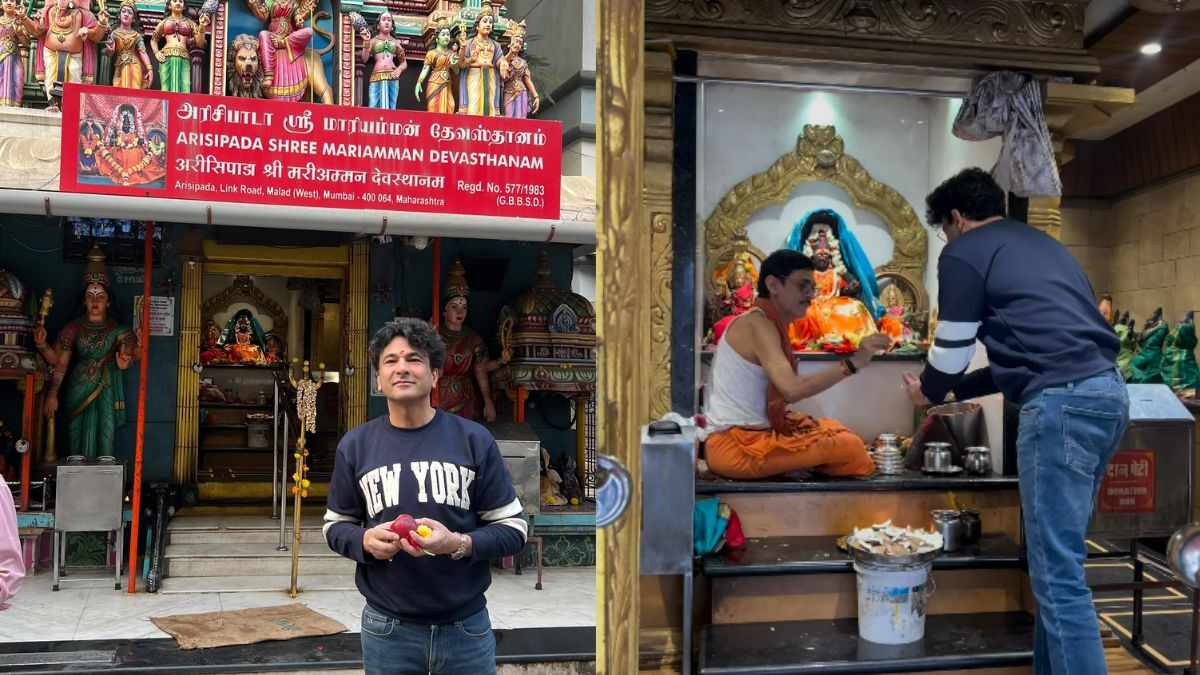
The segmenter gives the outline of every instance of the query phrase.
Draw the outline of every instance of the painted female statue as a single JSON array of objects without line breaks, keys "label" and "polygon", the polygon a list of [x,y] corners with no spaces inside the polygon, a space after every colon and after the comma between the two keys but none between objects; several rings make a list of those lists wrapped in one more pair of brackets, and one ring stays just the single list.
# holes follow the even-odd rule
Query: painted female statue
[{"label": "painted female statue", "polygon": [[1194,322],[1194,311],[1189,311],[1177,327],[1175,331],[1169,335],[1165,343],[1163,352],[1162,373],[1164,381],[1174,391],[1181,394],[1188,392],[1193,396],[1200,381],[1200,373],[1195,354],[1197,339]]},{"label": "painted female statue", "polygon": [[220,343],[222,331],[213,320],[209,319],[206,323],[203,334],[203,339],[200,346],[200,362],[205,365],[210,364],[228,363],[228,355]]},{"label": "painted female statue", "polygon": [[488,373],[501,365],[500,361],[489,361],[487,348],[482,339],[474,330],[465,325],[468,309],[468,289],[465,270],[460,260],[456,260],[447,276],[442,320],[438,329],[447,347],[445,363],[437,386],[438,408],[478,422],[481,417],[490,423],[496,419],[496,411],[490,392]]},{"label": "painted female statue", "polygon": [[384,12],[377,20],[377,34],[372,38],[368,29],[364,28],[360,34],[363,44],[360,56],[361,61],[368,64],[369,80],[368,89],[368,106],[374,108],[396,109],[399,91],[399,79],[407,66],[405,51],[400,42],[393,36],[394,20],[390,13]]},{"label": "painted female statue", "polygon": [[50,103],[47,110],[58,111],[56,99],[61,97],[62,85],[69,82],[90,83],[94,80],[97,62],[96,45],[106,37],[109,17],[105,11],[95,15],[87,9],[87,5],[80,6],[73,0],[46,0],[45,4],[35,17],[35,37],[39,38],[39,48],[34,50],[36,76],[42,81]]},{"label": "painted female statue", "polygon": [[[309,47],[314,35],[313,27],[304,27],[304,21],[313,19],[316,8],[317,0],[246,0],[248,7],[255,17],[266,23],[266,29],[259,32],[260,55],[263,71],[262,89],[267,98],[295,101],[300,100],[310,85],[309,68]],[[312,64],[319,67],[319,59]],[[314,90],[320,88],[314,81]],[[321,100],[325,100],[321,91]]]},{"label": "painted female statue", "polygon": [[719,300],[719,308],[720,318],[713,324],[711,344],[718,344],[726,328],[733,319],[749,310],[753,306],[758,275],[752,255],[747,251],[743,251],[735,256],[734,261],[716,272],[716,279],[719,283],[722,294]]},{"label": "painted female statue", "polygon": [[492,36],[495,19],[489,6],[481,9],[477,19],[475,35],[463,44],[461,61],[466,73],[460,80],[460,101],[459,112],[473,115],[501,116],[501,82],[509,76],[509,62],[503,57],[500,45]]},{"label": "painted female statue", "polygon": [[111,300],[109,279],[104,270],[104,254],[94,246],[88,255],[87,271],[84,276],[84,316],[69,323],[60,331],[55,347],[47,345],[45,327],[34,328],[34,345],[53,369],[44,405],[45,416],[53,417],[60,407],[59,392],[69,366],[75,361],[74,367],[65,379],[66,389],[61,404],[69,416],[68,425],[70,454],[91,457],[113,455],[114,431],[126,422],[125,390],[123,373],[136,357],[138,339],[128,327],[120,325],[110,316]]},{"label": "painted female statue", "polygon": [[[201,14],[199,25],[183,14],[184,8],[184,0],[167,0],[168,15],[158,23],[150,41],[151,48],[159,65],[160,90],[181,93],[192,93],[190,52],[190,47],[203,48],[206,42],[205,29],[208,24],[209,18],[207,14]],[[163,40],[163,47],[159,47],[159,39]]]},{"label": "painted female statue", "polygon": [[1162,383],[1163,379],[1162,375],[1163,349],[1170,330],[1166,321],[1162,319],[1162,308],[1158,308],[1144,326],[1138,350],[1130,363],[1130,372],[1129,383],[1139,384]]},{"label": "painted female statue", "polygon": [[124,102],[114,109],[113,116],[106,129],[103,141],[96,149],[97,169],[100,174],[119,185],[142,185],[154,183],[165,178],[165,166],[157,162],[148,144],[147,134],[140,109]]},{"label": "painted female statue", "polygon": [[37,24],[27,16],[23,0],[4,0],[0,5],[2,12],[0,16],[0,106],[8,106],[19,107],[22,99],[25,74],[20,48],[29,45],[31,35],[37,33]]},{"label": "painted female statue", "polygon": [[449,47],[452,37],[450,27],[443,26],[438,29],[436,48],[426,52],[424,66],[418,78],[415,93],[417,100],[421,100],[423,91],[427,112],[454,113],[456,104],[451,84],[452,76],[459,71],[459,54]]},{"label": "painted female statue", "polygon": [[134,26],[137,18],[135,0],[122,0],[119,16],[119,26],[111,32],[105,44],[105,52],[113,58],[114,66],[112,86],[124,88],[145,89],[150,87],[152,79],[152,67],[140,29]]},{"label": "painted female statue", "polygon": [[810,349],[820,344],[837,351],[855,349],[862,338],[877,332],[876,323],[884,314],[877,300],[879,289],[874,272],[854,235],[835,211],[824,209],[812,212],[793,228],[786,245],[790,249],[802,251],[813,260],[817,293],[809,307],[807,316],[794,322],[790,331],[793,345],[797,350]]},{"label": "painted female statue", "polygon": [[525,118],[537,112],[540,106],[540,98],[533,83],[528,63],[522,56],[524,50],[527,31],[524,20],[513,27],[510,33],[510,43],[505,59],[509,65],[509,74],[504,78],[503,97],[504,115],[508,117]]},{"label": "painted female statue", "polygon": [[247,309],[241,309],[230,318],[218,343],[226,352],[228,361],[236,364],[263,365],[267,363],[266,356],[266,343],[264,334],[261,327],[251,311]]}]

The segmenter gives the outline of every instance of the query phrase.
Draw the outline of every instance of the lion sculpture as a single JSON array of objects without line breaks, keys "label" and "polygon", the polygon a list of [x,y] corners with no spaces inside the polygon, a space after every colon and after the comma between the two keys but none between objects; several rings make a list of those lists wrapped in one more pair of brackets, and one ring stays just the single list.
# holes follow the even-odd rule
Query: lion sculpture
[{"label": "lion sculpture", "polygon": [[234,38],[228,53],[226,77],[227,94],[231,96],[258,99],[264,98],[262,87],[263,72],[259,56],[259,43],[256,37],[246,34],[240,34]]}]

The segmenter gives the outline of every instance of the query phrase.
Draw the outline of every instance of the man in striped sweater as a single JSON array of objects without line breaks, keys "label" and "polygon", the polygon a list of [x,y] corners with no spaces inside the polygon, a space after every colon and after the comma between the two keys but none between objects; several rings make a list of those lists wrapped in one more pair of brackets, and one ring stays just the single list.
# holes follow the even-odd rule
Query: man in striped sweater
[{"label": "man in striped sweater", "polygon": [[[1029,570],[1038,607],[1033,671],[1039,675],[1094,675],[1106,672],[1097,619],[1084,573],[1085,537],[1099,484],[1128,424],[1128,397],[1124,380],[1114,365],[1120,342],[1100,313],[1089,279],[1065,247],[1037,229],[1005,217],[1005,193],[982,169],[967,169],[943,183],[927,197],[929,226],[939,228],[947,243],[938,261],[939,318],[926,367],[919,378],[906,373],[905,385],[917,406],[941,403],[952,392],[959,401],[998,392],[1021,406],[1017,444],[1020,487]],[[965,373],[979,340],[985,345],[989,367]]]}]

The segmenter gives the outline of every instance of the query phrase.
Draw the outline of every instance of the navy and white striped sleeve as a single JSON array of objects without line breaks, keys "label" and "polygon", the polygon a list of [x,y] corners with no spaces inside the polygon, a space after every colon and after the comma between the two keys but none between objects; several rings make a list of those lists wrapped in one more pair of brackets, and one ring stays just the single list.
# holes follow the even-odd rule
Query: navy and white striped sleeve
[{"label": "navy and white striped sleeve", "polygon": [[472,497],[472,502],[482,527],[468,534],[472,539],[473,555],[475,559],[490,560],[519,553],[524,547],[528,536],[528,525],[523,516],[523,507],[516,492],[512,479],[496,442],[492,440],[484,452],[478,477],[474,486],[477,491]]},{"label": "navy and white striped sleeve", "polygon": [[976,350],[976,341],[985,308],[985,290],[983,278],[970,265],[952,256],[942,255],[939,261],[939,312],[933,343],[928,355],[927,365],[921,376],[922,393],[933,404],[941,403],[962,378]]}]

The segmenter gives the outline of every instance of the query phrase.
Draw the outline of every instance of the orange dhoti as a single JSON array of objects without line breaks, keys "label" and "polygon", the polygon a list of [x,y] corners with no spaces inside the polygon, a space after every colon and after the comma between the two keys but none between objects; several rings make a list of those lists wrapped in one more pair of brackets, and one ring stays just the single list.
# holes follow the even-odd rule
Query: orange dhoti
[{"label": "orange dhoti", "polygon": [[782,434],[770,429],[751,429],[736,427],[710,434],[705,444],[708,468],[716,474],[729,479],[746,480],[762,479],[798,470],[809,470],[828,476],[853,477],[870,475],[875,468],[862,439],[835,420],[809,418],[805,425],[794,433]]}]

